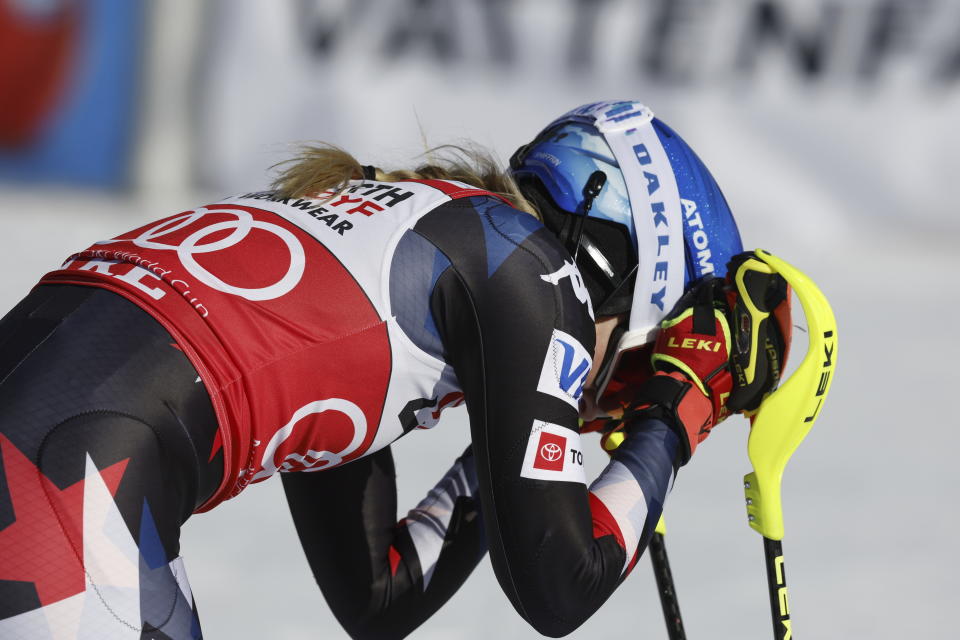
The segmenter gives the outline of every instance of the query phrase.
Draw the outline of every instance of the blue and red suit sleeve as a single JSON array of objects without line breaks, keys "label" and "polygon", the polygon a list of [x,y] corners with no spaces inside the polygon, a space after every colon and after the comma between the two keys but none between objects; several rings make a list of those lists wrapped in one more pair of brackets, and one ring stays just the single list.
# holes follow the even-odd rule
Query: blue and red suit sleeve
[{"label": "blue and red suit sleeve", "polygon": [[661,421],[650,419],[631,426],[630,435],[614,453],[609,464],[590,486],[589,495],[595,538],[612,534],[623,549],[626,558],[623,570],[624,578],[634,566],[648,543],[662,511],[665,500],[672,486],[675,472],[673,461],[678,445],[677,434]]}]

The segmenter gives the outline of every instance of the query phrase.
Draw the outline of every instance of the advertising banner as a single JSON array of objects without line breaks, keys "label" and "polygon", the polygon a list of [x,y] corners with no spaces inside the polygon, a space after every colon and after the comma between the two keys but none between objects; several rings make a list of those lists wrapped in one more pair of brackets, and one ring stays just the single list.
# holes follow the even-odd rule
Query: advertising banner
[{"label": "advertising banner", "polygon": [[297,142],[320,139],[344,146],[365,162],[401,165],[430,146],[470,139],[495,149],[504,159],[549,121],[579,103],[626,98],[641,100],[686,139],[713,171],[738,215],[762,217],[788,200],[805,213],[804,224],[815,226],[821,217],[879,220],[899,224],[908,209],[913,224],[958,225],[959,216],[943,216],[939,207],[923,206],[960,167],[960,130],[955,126],[960,100],[960,4],[946,0],[748,0],[289,0],[231,0],[214,3],[204,38],[196,137],[196,175],[207,185],[231,192],[264,186],[268,166],[290,156]]},{"label": "advertising banner", "polygon": [[0,179],[27,182],[51,182],[120,188],[127,182],[134,137],[134,119],[141,57],[144,3],[128,0],[0,0]]}]

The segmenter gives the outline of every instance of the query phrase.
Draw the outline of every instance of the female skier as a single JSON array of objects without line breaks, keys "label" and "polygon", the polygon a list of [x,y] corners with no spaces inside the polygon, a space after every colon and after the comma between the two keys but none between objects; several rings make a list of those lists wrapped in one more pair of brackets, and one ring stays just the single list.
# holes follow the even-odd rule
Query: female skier
[{"label": "female skier", "polygon": [[[488,549],[498,580],[519,614],[544,635],[564,636],[594,613],[629,572],[645,547],[679,467],[726,412],[752,408],[775,383],[785,340],[771,324],[768,350],[750,355],[732,343],[728,319],[739,300],[719,276],[742,247],[729,209],[708,171],[679,137],[635,101],[589,104],[563,116],[515,154],[507,174],[485,158],[437,160],[412,171],[381,171],[329,146],[308,148],[284,168],[271,191],[247,193],[171,216],[81,250],[48,275],[0,324],[0,635],[4,638],[200,638],[202,633],[178,549],[181,523],[280,471],[296,527],[315,577],[338,620],[354,638],[400,638],[410,633],[453,595]],[[395,477],[389,444],[412,430],[434,427],[443,409],[466,402],[473,444],[420,504],[397,523]],[[584,473],[580,418],[627,434],[602,474],[588,485]],[[731,358],[753,357],[761,374],[748,386],[731,373]]]}]

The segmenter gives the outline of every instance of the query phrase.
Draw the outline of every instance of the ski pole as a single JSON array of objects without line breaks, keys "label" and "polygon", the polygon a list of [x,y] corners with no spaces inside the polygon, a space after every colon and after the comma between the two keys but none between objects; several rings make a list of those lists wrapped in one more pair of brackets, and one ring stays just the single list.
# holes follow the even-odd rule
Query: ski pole
[{"label": "ski pole", "polygon": [[665,523],[663,517],[661,516],[648,547],[658,590],[669,640],[686,640],[685,633],[665,545]]},{"label": "ski pole", "polygon": [[[774,637],[778,640],[789,640],[793,637],[783,560],[782,541],[784,534],[781,494],[782,475],[788,460],[809,431],[820,412],[832,381],[837,355],[837,331],[835,318],[828,301],[812,280],[788,263],[762,250],[756,250],[757,260],[752,259],[743,264],[743,268],[781,275],[793,289],[802,305],[808,326],[809,343],[806,355],[796,371],[776,390],[764,399],[752,420],[747,452],[754,470],[743,478],[749,525],[763,536]],[[753,308],[754,322],[765,317],[764,312]]]}]

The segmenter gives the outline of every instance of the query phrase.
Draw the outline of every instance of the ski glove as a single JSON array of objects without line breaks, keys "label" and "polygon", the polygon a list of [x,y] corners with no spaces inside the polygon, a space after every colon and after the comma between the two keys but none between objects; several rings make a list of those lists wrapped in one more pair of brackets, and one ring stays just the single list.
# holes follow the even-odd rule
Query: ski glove
[{"label": "ski glove", "polygon": [[[680,442],[677,463],[682,466],[689,460],[697,445],[707,437],[711,429],[727,415],[726,402],[733,389],[730,361],[731,336],[728,319],[729,308],[723,279],[708,277],[688,290],[662,322],[651,356],[654,375],[638,387],[630,408],[626,409],[621,427],[629,431],[629,424],[639,419],[654,418],[663,421],[678,434]],[[605,435],[602,444],[609,452],[623,439],[612,435],[615,431]]]},{"label": "ski glove", "polygon": [[709,277],[696,284],[683,295],[662,323],[650,357],[655,375],[640,385],[617,427],[605,433],[601,441],[602,447],[610,453],[624,440],[624,427],[637,418],[650,417],[662,420],[676,430],[681,442],[678,464],[685,464],[713,427],[731,413],[740,412],[751,415],[778,385],[789,350],[791,335],[791,298],[789,284],[751,251],[734,256],[728,265],[728,274],[725,280]]}]

